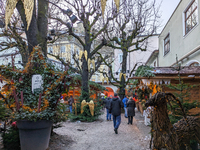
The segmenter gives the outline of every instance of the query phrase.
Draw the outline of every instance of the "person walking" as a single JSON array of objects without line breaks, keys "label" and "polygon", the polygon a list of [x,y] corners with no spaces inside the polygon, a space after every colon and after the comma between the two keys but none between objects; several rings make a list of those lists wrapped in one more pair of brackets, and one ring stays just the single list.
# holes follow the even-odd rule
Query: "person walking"
[{"label": "person walking", "polygon": [[112,99],[112,95],[109,96],[111,97],[106,98],[105,103],[105,105],[107,113],[107,121],[109,121],[110,120],[111,122],[111,113],[109,112]]},{"label": "person walking", "polygon": [[110,111],[108,112],[112,113],[113,117],[113,122],[115,134],[118,134],[118,129],[121,122],[121,108],[123,108],[123,104],[121,100],[118,98],[117,93],[114,93],[114,97],[111,102],[110,109]]},{"label": "person walking", "polygon": [[135,102],[132,97],[130,97],[128,102],[127,105],[128,119],[128,124],[131,124],[132,125],[133,120],[133,116],[135,116],[135,106],[136,108]]},{"label": "person walking", "polygon": [[71,114],[72,112],[72,105],[74,102],[74,100],[72,96],[70,96],[70,98],[68,100],[69,107],[70,111]]},{"label": "person walking", "polygon": [[126,118],[128,118],[127,113],[127,106],[126,105],[128,100],[128,96],[125,96],[123,100],[122,101],[124,105],[125,117]]}]

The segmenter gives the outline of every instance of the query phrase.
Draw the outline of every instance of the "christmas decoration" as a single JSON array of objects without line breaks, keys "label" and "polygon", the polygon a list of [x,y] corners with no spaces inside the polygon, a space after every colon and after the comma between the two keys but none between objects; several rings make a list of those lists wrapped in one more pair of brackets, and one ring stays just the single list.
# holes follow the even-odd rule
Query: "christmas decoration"
[{"label": "christmas decoration", "polygon": [[[27,24],[27,31],[29,27],[32,19],[32,17],[34,6],[34,1],[32,0],[22,0],[24,6],[26,18]],[[11,16],[12,15],[18,1],[19,0],[7,0],[6,3],[5,21],[6,31],[7,29],[7,27],[10,20]]]},{"label": "christmas decoration", "polygon": [[84,111],[83,108],[85,108],[83,107],[87,105],[86,100],[83,100],[81,103],[81,115]]},{"label": "christmas decoration", "polygon": [[80,51],[79,54],[79,60],[81,60],[83,53],[83,51]]},{"label": "christmas decoration", "polygon": [[125,81],[126,79],[126,74],[124,73],[125,74],[121,73],[120,72],[119,78],[121,82],[121,78],[123,75]]},{"label": "christmas decoration", "polygon": [[86,60],[87,62],[87,55],[88,55],[86,50],[85,49],[84,54]]},{"label": "christmas decoration", "polygon": [[118,10],[119,12],[120,0],[114,0],[117,8],[117,12]]},{"label": "christmas decoration", "polygon": [[89,57],[88,62],[88,71],[90,71],[90,69],[91,61]]},{"label": "christmas decoration", "polygon": [[93,58],[91,61],[94,71],[95,69],[95,60]]},{"label": "christmas decoration", "polygon": [[34,6],[34,1],[32,0],[22,0],[22,1],[24,5],[25,12],[27,24],[27,31],[29,27],[32,19],[32,17]]},{"label": "christmas decoration", "polygon": [[92,100],[88,103],[91,115],[94,116],[94,102]]},{"label": "christmas decoration", "polygon": [[102,13],[103,18],[104,17],[104,13],[106,5],[107,0],[101,0]]},{"label": "christmas decoration", "polygon": [[5,19],[5,27],[7,31],[8,22],[9,24],[11,16],[12,15],[18,1],[19,0],[7,0],[6,3]]}]

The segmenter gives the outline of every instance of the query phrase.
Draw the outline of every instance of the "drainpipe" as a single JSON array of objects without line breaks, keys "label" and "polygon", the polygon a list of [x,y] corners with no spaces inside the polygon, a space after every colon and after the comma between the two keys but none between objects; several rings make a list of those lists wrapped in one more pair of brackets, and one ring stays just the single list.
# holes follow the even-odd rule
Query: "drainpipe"
[{"label": "drainpipe", "polygon": [[[188,57],[199,50],[200,50],[200,45],[198,46],[194,49],[185,55],[180,59],[177,61],[179,62]],[[174,65],[178,62],[176,62],[174,63],[169,67],[175,66]]]}]

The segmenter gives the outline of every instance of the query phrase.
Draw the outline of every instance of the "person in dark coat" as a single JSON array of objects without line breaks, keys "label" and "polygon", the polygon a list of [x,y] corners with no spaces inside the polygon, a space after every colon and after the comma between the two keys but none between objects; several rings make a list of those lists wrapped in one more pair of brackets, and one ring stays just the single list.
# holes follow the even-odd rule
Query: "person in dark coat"
[{"label": "person in dark coat", "polygon": [[111,113],[109,113],[111,103],[112,99],[113,96],[111,94],[110,97],[106,98],[105,102],[105,106],[107,111],[107,121],[109,121],[110,120],[111,122]]},{"label": "person in dark coat", "polygon": [[123,104],[121,100],[118,98],[117,93],[115,93],[114,96],[114,98],[112,99],[110,107],[110,111],[108,112],[112,113],[113,117],[113,121],[114,129],[115,133],[118,134],[118,131],[117,131],[121,122],[121,108],[123,108]]},{"label": "person in dark coat", "polygon": [[133,116],[135,116],[135,109],[136,105],[135,102],[132,97],[130,97],[128,103],[127,104],[127,108],[128,120],[128,124],[132,124],[133,120]]},{"label": "person in dark coat", "polygon": [[74,102],[74,100],[72,96],[70,96],[70,98],[68,100],[69,107],[70,109],[70,113],[72,113],[72,105]]}]

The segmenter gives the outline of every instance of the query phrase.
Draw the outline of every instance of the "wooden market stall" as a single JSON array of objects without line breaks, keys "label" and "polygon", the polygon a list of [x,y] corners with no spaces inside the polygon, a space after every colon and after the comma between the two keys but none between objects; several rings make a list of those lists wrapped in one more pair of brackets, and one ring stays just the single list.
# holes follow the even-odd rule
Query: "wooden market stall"
[{"label": "wooden market stall", "polygon": [[[138,79],[139,81],[139,86],[138,84],[137,88],[142,88],[150,85],[151,84],[153,88],[152,87],[152,91],[149,96],[153,96],[158,90],[158,89],[154,87],[159,87],[159,90],[163,92],[171,92],[171,93],[176,92],[178,91],[169,88],[165,85],[171,84],[174,85],[179,83],[179,76],[177,75],[180,75],[180,77],[184,84],[185,83],[191,85],[195,85],[194,87],[190,89],[190,101],[197,100],[200,102],[200,66],[185,66],[180,69],[180,71],[175,70],[175,68],[169,67],[155,67],[152,71],[152,73],[156,76],[150,77],[132,77],[128,79],[129,81],[132,80]],[[191,113],[200,113],[200,108],[196,108],[193,112],[192,110]],[[129,84],[130,85],[131,85],[130,81]]]}]

